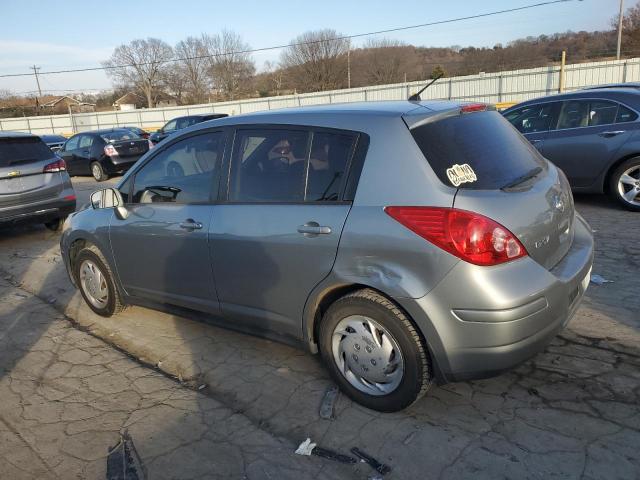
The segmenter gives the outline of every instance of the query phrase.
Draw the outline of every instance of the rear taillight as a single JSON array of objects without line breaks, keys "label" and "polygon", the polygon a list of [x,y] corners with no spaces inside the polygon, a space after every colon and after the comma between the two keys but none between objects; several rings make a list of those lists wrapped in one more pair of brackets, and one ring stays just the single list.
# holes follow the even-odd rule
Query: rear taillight
[{"label": "rear taillight", "polygon": [[44,166],[43,171],[43,173],[52,173],[56,172],[65,171],[66,169],[66,165],[64,159],[60,159],[56,161],[48,164]]},{"label": "rear taillight", "polygon": [[110,157],[118,156],[118,153],[114,146],[110,144],[107,144],[104,148],[104,154]]},{"label": "rear taillight", "polygon": [[435,245],[452,254],[472,264],[484,266],[496,265],[526,256],[527,251],[518,239],[507,229],[493,220],[480,214],[451,208],[433,207],[404,207],[392,206],[385,208],[385,212],[404,226]]},{"label": "rear taillight", "polygon": [[148,149],[151,150],[155,146],[152,141],[148,139]]}]

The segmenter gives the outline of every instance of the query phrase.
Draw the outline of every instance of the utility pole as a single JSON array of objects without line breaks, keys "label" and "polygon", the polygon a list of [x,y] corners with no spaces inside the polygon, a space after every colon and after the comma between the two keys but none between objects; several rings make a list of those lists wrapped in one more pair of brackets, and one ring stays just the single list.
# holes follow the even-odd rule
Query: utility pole
[{"label": "utility pole", "polygon": [[33,69],[37,85],[39,97],[41,97],[42,96],[40,83],[39,82],[38,72],[40,69],[40,67],[38,67],[35,65],[34,64],[31,68]]},{"label": "utility pole", "polygon": [[348,79],[347,77],[348,83],[348,88],[351,88],[351,77],[350,58],[350,46],[347,53],[347,73]]},{"label": "utility pole", "polygon": [[36,115],[39,115],[39,102],[38,98],[42,97],[41,89],[39,81],[38,72],[40,68],[35,65],[33,65],[32,70],[33,68],[35,78],[36,80],[38,91],[38,96],[36,99]]},{"label": "utility pole", "polygon": [[616,55],[617,60],[620,60],[621,54],[622,27],[623,25],[623,6],[624,0],[620,0],[619,15],[618,25],[617,46],[617,57]]}]

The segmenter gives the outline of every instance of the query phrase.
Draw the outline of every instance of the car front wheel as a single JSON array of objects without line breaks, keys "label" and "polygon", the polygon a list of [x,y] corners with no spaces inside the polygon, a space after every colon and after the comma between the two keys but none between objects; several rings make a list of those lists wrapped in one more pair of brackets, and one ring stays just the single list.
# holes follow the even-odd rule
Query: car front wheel
[{"label": "car front wheel", "polygon": [[611,176],[609,187],[609,191],[612,196],[626,208],[633,211],[640,211],[640,157],[634,157],[624,162],[618,166]]},{"label": "car front wheel", "polygon": [[355,401],[371,409],[386,412],[398,411],[410,405],[426,393],[432,382],[431,367],[427,350],[415,327],[399,307],[374,290],[363,289],[344,296],[329,307],[322,320],[319,337],[321,354],[332,376],[346,394]]},{"label": "car front wheel", "polygon": [[82,295],[88,306],[96,313],[102,316],[109,317],[122,311],[124,308],[120,295],[116,286],[114,277],[112,272],[103,256],[97,247],[93,246],[89,246],[81,250],[78,254],[74,262],[74,274]]}]

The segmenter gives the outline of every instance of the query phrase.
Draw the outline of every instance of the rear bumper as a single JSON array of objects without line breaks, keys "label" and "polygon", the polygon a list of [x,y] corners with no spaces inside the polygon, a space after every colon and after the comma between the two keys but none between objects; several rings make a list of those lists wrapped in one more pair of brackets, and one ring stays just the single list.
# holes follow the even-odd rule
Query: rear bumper
[{"label": "rear bumper", "polygon": [[577,215],[574,241],[570,250],[553,269],[547,270],[528,257],[495,267],[479,267],[460,261],[443,280],[427,295],[418,299],[397,299],[422,330],[436,365],[437,375],[441,381],[456,381],[489,377],[514,367],[530,358],[543,349],[567,324],[577,309],[587,287],[593,259],[593,238],[589,227],[583,219]]},{"label": "rear bumper", "polygon": [[128,157],[119,159],[114,162],[113,160],[104,162],[103,166],[105,170],[108,174],[118,174],[123,173],[127,171],[142,157],[140,156],[136,157]]},{"label": "rear bumper", "polygon": [[6,225],[25,222],[35,222],[42,223],[59,218],[64,218],[76,210],[76,203],[75,196],[71,201],[63,197],[74,195],[73,190],[63,192],[61,196],[36,202],[14,206],[9,208],[0,208],[0,225]]}]

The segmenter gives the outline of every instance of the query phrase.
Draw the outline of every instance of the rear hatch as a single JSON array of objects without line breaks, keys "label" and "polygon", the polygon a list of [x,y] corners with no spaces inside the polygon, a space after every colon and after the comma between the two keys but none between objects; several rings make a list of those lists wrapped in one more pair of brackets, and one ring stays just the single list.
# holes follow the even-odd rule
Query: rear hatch
[{"label": "rear hatch", "polygon": [[436,174],[444,184],[457,188],[453,208],[471,211],[488,217],[501,224],[513,233],[524,246],[531,258],[549,270],[569,251],[573,238],[574,207],[572,195],[564,174],[544,159],[534,147],[521,135],[495,110],[480,106],[469,106],[466,111],[464,107],[429,117],[425,121],[415,123],[411,128],[412,135]]},{"label": "rear hatch", "polygon": [[44,173],[45,166],[59,160],[39,137],[32,136],[1,136],[0,141],[0,208],[35,202],[40,200],[57,197],[63,191],[63,184],[60,172],[54,172]]}]

